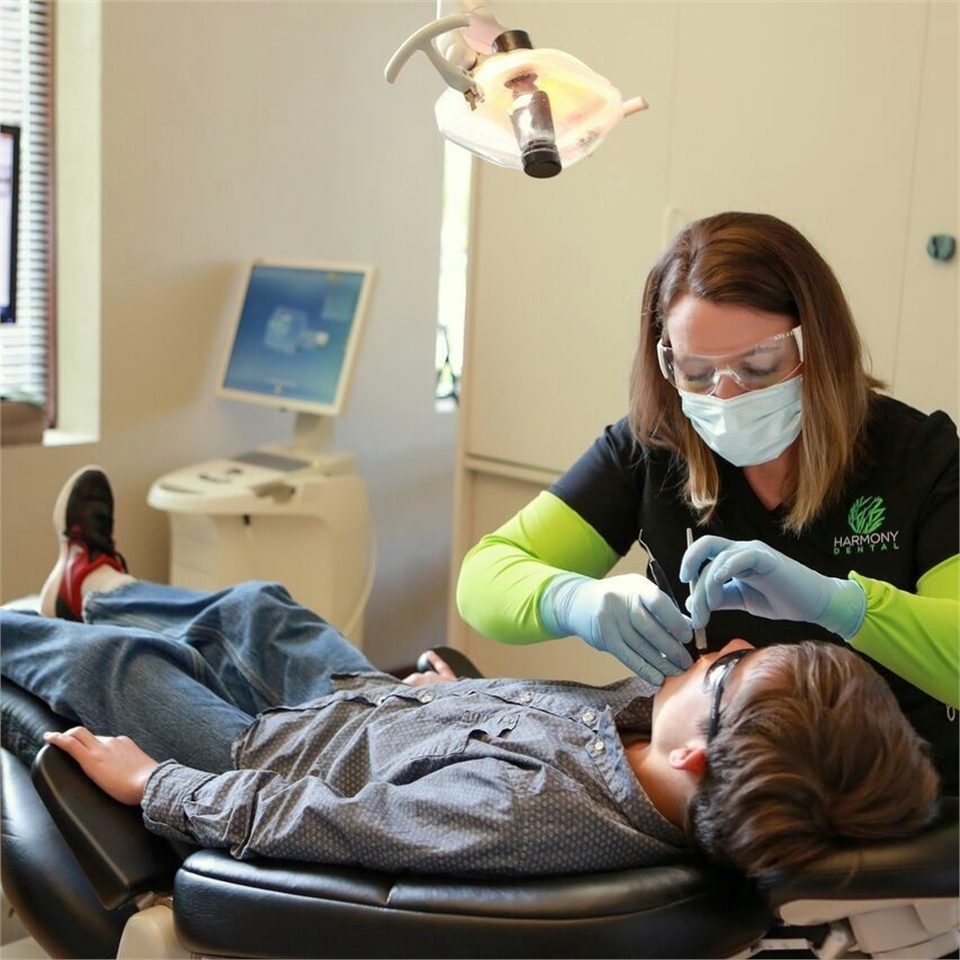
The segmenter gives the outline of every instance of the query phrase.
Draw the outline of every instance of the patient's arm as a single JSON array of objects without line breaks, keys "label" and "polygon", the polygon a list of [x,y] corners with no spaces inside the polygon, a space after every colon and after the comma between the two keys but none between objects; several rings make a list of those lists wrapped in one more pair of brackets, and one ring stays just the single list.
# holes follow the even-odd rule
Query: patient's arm
[{"label": "patient's arm", "polygon": [[129,737],[97,737],[81,725],[62,732],[46,732],[43,739],[65,752],[78,762],[85,774],[114,799],[129,805],[139,805],[143,797],[146,780],[159,763],[143,752]]},{"label": "patient's arm", "polygon": [[[129,805],[140,805],[146,782],[158,763],[139,748],[135,742],[126,736],[114,737],[96,736],[80,725],[63,732],[46,732],[43,738],[75,759],[86,775],[114,799]],[[455,681],[457,677],[451,667],[433,650],[426,655],[433,670],[411,674],[402,681],[416,687]]]}]

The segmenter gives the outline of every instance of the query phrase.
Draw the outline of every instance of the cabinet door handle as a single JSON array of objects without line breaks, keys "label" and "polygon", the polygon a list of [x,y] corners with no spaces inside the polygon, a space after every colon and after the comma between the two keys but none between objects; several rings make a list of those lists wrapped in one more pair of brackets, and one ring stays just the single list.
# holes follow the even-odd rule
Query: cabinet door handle
[{"label": "cabinet door handle", "polygon": [[941,261],[948,261],[952,259],[954,255],[956,247],[956,241],[953,236],[942,234],[932,235],[928,238],[926,250],[929,256],[933,259]]}]

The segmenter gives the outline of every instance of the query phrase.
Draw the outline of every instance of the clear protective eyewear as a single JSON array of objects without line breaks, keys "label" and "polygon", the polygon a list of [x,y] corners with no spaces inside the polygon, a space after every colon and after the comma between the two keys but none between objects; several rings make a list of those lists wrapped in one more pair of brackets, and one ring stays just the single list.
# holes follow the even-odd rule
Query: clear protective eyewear
[{"label": "clear protective eyewear", "polygon": [[767,338],[737,353],[718,356],[706,356],[679,353],[661,341],[657,343],[658,360],[664,377],[677,389],[700,395],[711,395],[716,391],[723,376],[729,376],[743,389],[749,391],[773,386],[786,380],[798,370],[803,361],[803,343],[801,326],[795,326],[791,330]]}]

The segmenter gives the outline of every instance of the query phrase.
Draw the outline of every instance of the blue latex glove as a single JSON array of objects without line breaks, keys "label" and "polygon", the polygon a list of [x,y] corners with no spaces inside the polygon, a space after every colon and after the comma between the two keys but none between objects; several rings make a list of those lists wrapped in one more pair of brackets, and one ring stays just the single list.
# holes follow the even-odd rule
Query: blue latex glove
[{"label": "blue latex glove", "polygon": [[548,583],[541,595],[539,606],[541,618],[548,630],[558,636],[577,635],[594,648],[611,654],[644,680],[659,687],[666,676],[680,674],[692,664],[692,657],[682,645],[692,639],[690,620],[679,610],[675,603],[652,582],[639,574],[627,574],[598,580],[575,574],[561,574]]},{"label": "blue latex glove", "polygon": [[859,630],[865,614],[866,600],[863,589],[855,581],[824,576],[759,541],[737,542],[714,536],[706,536],[697,540],[684,554],[678,574],[682,582],[695,584],[687,601],[694,629],[706,625],[712,610],[741,610],[763,618],[804,622],[817,624],[847,640]]}]

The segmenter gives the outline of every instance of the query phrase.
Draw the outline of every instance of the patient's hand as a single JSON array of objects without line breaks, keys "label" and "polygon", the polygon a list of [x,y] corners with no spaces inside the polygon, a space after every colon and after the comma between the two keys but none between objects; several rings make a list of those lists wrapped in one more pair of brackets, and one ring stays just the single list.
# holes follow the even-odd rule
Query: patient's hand
[{"label": "patient's hand", "polygon": [[69,755],[78,762],[85,774],[113,798],[127,805],[139,805],[142,800],[147,779],[158,763],[144,752],[128,737],[97,737],[81,725],[62,732],[48,732],[44,734],[44,739]]},{"label": "patient's hand", "polygon": [[419,687],[456,681],[457,677],[454,672],[440,656],[431,650],[425,654],[433,670],[422,672],[415,672],[404,678],[403,682],[415,687]]}]

